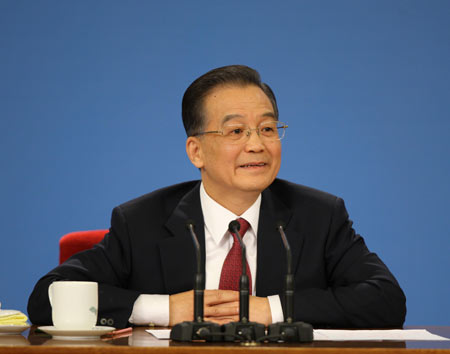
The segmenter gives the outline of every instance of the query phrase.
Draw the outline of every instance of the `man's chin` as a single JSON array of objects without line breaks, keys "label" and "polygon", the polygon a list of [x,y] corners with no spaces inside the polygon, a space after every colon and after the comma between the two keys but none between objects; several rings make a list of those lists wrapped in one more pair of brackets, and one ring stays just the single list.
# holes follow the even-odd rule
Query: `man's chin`
[{"label": "man's chin", "polygon": [[273,180],[269,180],[265,179],[267,180],[256,181],[252,180],[252,181],[245,182],[247,181],[241,181],[239,189],[244,192],[255,193],[260,193],[266,189],[273,181]]}]

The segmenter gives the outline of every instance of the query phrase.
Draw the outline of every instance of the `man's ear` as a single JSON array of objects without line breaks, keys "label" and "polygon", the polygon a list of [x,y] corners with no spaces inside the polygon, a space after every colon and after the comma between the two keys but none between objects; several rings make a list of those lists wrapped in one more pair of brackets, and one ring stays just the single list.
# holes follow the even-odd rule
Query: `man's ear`
[{"label": "man's ear", "polygon": [[186,151],[189,158],[192,164],[196,167],[200,169],[202,168],[204,164],[203,160],[202,147],[200,140],[196,137],[188,137],[186,143]]}]

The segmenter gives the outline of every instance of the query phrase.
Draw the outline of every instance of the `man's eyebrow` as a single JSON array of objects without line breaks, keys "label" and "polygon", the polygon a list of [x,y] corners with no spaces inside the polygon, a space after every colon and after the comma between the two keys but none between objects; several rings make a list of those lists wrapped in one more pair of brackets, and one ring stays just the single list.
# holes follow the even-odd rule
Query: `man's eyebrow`
[{"label": "man's eyebrow", "polygon": [[261,115],[263,116],[264,117],[276,118],[274,112],[267,112]]},{"label": "man's eyebrow", "polygon": [[230,115],[226,115],[222,120],[222,125],[231,120],[235,118],[242,118],[245,116],[238,114],[228,114]]},{"label": "man's eyebrow", "polygon": [[[228,114],[230,115],[226,115],[222,120],[222,125],[231,120],[235,118],[244,118],[244,116],[240,114]],[[262,114],[261,116],[264,117],[276,118],[274,113],[269,111]]]}]

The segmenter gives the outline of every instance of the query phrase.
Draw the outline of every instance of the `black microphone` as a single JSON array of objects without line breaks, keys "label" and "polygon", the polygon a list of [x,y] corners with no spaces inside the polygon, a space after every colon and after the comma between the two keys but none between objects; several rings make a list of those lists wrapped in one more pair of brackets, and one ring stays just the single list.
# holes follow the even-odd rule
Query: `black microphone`
[{"label": "black microphone", "polygon": [[286,322],[280,322],[269,325],[267,339],[274,341],[282,340],[286,342],[313,342],[313,328],[310,324],[302,322],[294,322],[294,278],[292,270],[292,256],[291,249],[284,230],[285,225],[281,220],[277,224],[277,229],[281,236],[286,252],[287,270],[285,280],[285,314]]},{"label": "black microphone", "polygon": [[197,269],[195,276],[194,283],[194,322],[202,322],[203,320],[204,289],[205,287],[205,276],[202,270],[201,253],[200,249],[200,245],[196,236],[194,229],[194,223],[189,220],[186,225],[186,226],[190,232],[195,248],[196,255]]},{"label": "black microphone", "polygon": [[242,268],[239,287],[239,321],[244,323],[249,321],[249,296],[250,290],[249,278],[247,274],[246,259],[246,247],[242,240],[239,233],[240,225],[238,221],[234,220],[229,223],[229,229],[230,233],[234,233],[236,235],[242,251],[241,254],[241,258]]},{"label": "black microphone", "polygon": [[194,230],[194,222],[188,219],[186,226],[190,233],[194,244],[196,256],[196,263],[197,267],[194,282],[194,321],[185,321],[174,326],[170,333],[171,340],[188,342],[196,340],[216,341],[220,341],[222,336],[220,325],[212,322],[205,322],[203,318],[204,300],[205,276],[201,260],[201,254],[200,245]]},{"label": "black microphone", "polygon": [[239,322],[233,322],[223,325],[224,339],[226,341],[235,341],[238,335],[247,341],[253,341],[265,335],[265,325],[258,323],[249,321],[249,285],[249,278],[246,271],[246,248],[239,234],[240,226],[239,221],[234,220],[229,223],[229,232],[235,235],[241,247],[242,252],[242,269],[239,286]]}]

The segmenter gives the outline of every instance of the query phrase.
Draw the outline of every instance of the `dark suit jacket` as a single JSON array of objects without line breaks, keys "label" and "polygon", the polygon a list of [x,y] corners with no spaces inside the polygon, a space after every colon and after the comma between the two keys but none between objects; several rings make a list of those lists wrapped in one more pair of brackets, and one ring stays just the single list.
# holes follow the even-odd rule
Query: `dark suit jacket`
[{"label": "dark suit jacket", "polygon": [[[362,238],[354,232],[343,202],[340,198],[303,186],[277,179],[262,194],[257,240],[257,259],[256,296],[282,294],[286,268],[285,251],[275,223],[282,220],[286,226],[286,233],[292,249],[295,278],[295,319],[311,323],[315,326],[340,327],[383,327],[402,326],[406,314],[405,297],[396,280],[376,254],[369,252]],[[102,242],[92,249],[77,254],[39,280],[29,299],[28,310],[31,321],[36,324],[51,324],[51,309],[48,299],[47,290],[50,283],[57,280],[90,280],[99,282],[99,324],[114,324],[117,328],[126,326],[136,298],[141,294],[173,294],[193,289],[195,255],[192,240],[185,226],[186,220],[194,220],[204,258],[204,224],[199,195],[199,181],[192,181],[158,190],[116,207],[113,211],[110,231]]]}]

